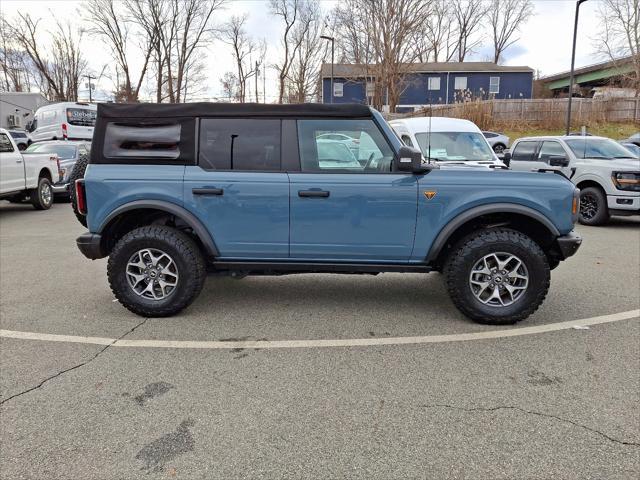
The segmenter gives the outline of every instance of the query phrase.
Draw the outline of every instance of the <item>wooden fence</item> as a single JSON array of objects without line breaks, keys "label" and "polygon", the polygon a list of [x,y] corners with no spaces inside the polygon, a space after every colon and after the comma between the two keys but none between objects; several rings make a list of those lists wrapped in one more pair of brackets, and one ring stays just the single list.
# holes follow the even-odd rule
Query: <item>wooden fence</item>
[{"label": "wooden fence", "polygon": [[[565,124],[568,105],[568,99],[545,99],[483,100],[444,105],[432,105],[408,114],[389,114],[388,118],[403,118],[417,116],[428,116],[431,107],[432,116],[439,116],[469,119],[482,128],[489,128],[497,126],[513,125],[519,123],[542,125],[549,127],[557,127]],[[640,122],[640,97],[632,98],[614,98],[604,99],[582,98],[574,98],[572,102],[572,122],[575,126],[606,122]]]}]

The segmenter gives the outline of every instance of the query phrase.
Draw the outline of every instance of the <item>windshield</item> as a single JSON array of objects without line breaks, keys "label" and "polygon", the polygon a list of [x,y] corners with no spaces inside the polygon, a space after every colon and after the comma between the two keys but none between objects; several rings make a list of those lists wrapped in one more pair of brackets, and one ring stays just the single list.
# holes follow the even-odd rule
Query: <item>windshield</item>
[{"label": "windshield", "polygon": [[605,159],[634,158],[632,154],[622,146],[614,141],[609,139],[599,138],[585,138],[578,138],[565,140],[566,144],[570,147],[576,157],[580,159],[590,158]]},{"label": "windshield", "polygon": [[432,132],[429,140],[429,134],[426,132],[415,134],[419,147],[425,158],[429,157],[434,160],[445,161],[490,161],[494,159],[493,153],[482,134],[473,132]]},{"label": "windshield", "polygon": [[25,153],[52,153],[57,154],[58,158],[62,160],[71,159],[75,158],[76,148],[78,148],[74,145],[44,144],[36,143],[29,146],[25,151]]},{"label": "windshield", "polygon": [[70,125],[83,126],[94,126],[96,121],[97,111],[88,109],[80,108],[67,108],[67,121]]}]

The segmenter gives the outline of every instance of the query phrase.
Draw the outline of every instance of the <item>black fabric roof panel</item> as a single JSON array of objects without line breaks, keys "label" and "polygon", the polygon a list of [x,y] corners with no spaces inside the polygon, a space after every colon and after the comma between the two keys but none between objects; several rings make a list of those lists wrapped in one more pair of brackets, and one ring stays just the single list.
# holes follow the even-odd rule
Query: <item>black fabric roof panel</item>
[{"label": "black fabric roof panel", "polygon": [[119,119],[128,118],[150,118],[201,117],[239,116],[248,117],[270,116],[281,117],[372,117],[372,112],[368,106],[360,104],[292,104],[282,105],[278,104],[234,103],[198,103],[164,104],[140,103],[132,104],[100,103],[98,107],[98,117]]}]

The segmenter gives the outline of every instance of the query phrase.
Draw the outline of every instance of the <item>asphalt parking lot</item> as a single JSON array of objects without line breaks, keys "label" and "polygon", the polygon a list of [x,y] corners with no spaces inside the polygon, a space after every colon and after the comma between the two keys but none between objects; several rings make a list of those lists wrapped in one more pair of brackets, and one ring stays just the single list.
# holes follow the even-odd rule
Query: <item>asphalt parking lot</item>
[{"label": "asphalt parking lot", "polygon": [[115,302],[106,282],[105,260],[90,262],[77,251],[74,239],[83,231],[67,204],[55,204],[51,211],[37,212],[29,206],[1,203],[0,213],[0,479],[243,478],[638,478],[640,469],[640,220],[622,218],[602,228],[577,227],[585,240],[580,252],[553,272],[550,295],[536,315],[514,327],[488,327],[471,323],[452,307],[438,274],[385,274],[378,276],[303,275],[278,277],[210,278],[196,303],[176,318],[144,319],[131,314]]}]

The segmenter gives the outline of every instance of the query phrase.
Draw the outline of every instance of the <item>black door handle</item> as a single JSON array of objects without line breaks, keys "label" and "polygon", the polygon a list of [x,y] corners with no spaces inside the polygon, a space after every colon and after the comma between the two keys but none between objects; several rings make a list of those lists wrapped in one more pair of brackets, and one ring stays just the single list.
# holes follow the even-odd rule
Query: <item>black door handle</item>
[{"label": "black door handle", "polygon": [[219,195],[217,196],[223,195],[223,189],[219,188],[193,188],[191,192],[195,195]]},{"label": "black door handle", "polygon": [[330,196],[330,192],[328,191],[316,190],[300,190],[298,193],[299,197],[325,198]]}]

